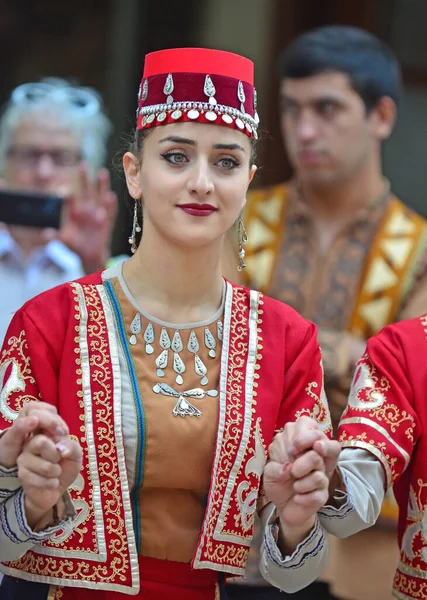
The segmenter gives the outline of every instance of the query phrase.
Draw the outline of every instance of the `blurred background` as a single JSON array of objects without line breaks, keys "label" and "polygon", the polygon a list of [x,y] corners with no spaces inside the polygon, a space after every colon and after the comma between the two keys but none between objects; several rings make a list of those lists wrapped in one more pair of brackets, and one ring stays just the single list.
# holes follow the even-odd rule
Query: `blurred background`
[{"label": "blurred background", "polygon": [[136,98],[145,52],[179,46],[207,46],[243,53],[255,61],[260,117],[267,134],[260,151],[258,184],[279,182],[289,177],[290,171],[280,140],[277,96],[276,59],[280,51],[297,35],[303,31],[324,24],[349,24],[367,29],[389,44],[402,64],[405,88],[397,126],[384,151],[385,172],[391,181],[393,190],[420,213],[427,216],[427,166],[426,161],[427,131],[427,37],[425,33],[427,18],[427,0],[417,0],[264,0],[164,0],[160,2],[141,0],[75,0],[71,3],[52,0],[0,0],[0,50],[2,58],[2,75],[0,79],[0,103],[5,102],[11,90],[21,83],[47,76],[65,77],[96,88],[102,95],[114,128],[109,150],[114,186],[120,198],[120,212],[113,243],[113,254],[126,252],[130,220],[125,190],[119,172],[112,167],[112,160],[125,146],[125,134],[133,132]]}]

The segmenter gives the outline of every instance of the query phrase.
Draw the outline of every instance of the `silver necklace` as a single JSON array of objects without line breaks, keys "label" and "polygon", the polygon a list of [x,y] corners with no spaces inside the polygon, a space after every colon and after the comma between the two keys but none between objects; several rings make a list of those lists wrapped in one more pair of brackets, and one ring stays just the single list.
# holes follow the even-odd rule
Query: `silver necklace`
[{"label": "silver necklace", "polygon": [[183,417],[188,416],[201,417],[202,413],[201,411],[188,401],[188,398],[193,399],[202,399],[207,395],[211,397],[218,397],[218,390],[212,390],[206,391],[200,388],[195,388],[185,391],[177,391],[167,384],[162,383],[158,383],[153,387],[153,391],[157,394],[160,394],[164,396],[178,398],[172,413],[173,415]]}]

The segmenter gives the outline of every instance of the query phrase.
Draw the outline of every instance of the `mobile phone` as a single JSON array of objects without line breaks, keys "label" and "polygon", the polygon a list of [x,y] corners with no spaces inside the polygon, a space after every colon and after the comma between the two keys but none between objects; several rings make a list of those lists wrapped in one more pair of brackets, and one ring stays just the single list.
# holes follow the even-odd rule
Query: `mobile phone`
[{"label": "mobile phone", "polygon": [[61,222],[61,213],[64,199],[58,196],[37,192],[27,192],[5,189],[0,189],[0,222],[10,225],[17,225],[29,227],[46,228],[52,228],[59,229]]}]

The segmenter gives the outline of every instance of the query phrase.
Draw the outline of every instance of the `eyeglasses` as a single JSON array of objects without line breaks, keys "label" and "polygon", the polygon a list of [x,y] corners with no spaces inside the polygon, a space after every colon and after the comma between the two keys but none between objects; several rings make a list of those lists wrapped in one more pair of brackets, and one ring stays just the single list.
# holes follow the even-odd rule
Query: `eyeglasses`
[{"label": "eyeglasses", "polygon": [[56,167],[72,167],[77,165],[82,159],[81,152],[66,149],[46,150],[41,150],[33,147],[13,146],[8,149],[7,156],[16,163],[27,168],[33,168],[37,167],[43,157],[47,155]]},{"label": "eyeglasses", "polygon": [[86,116],[92,115],[100,111],[101,106],[100,97],[94,90],[84,87],[76,87],[70,86],[61,80],[51,79],[47,79],[40,82],[26,83],[19,86],[11,93],[11,102],[17,105],[32,104],[40,102],[49,99],[65,102]]}]

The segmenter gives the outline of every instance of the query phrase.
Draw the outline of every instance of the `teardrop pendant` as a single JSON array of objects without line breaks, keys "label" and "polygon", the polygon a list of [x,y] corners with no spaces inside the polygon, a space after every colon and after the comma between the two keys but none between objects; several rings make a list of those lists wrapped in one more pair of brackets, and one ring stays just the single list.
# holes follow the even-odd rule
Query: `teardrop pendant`
[{"label": "teardrop pendant", "polygon": [[168,74],[164,87],[163,91],[165,95],[167,95],[171,94],[174,90],[174,86],[172,74]]},{"label": "teardrop pendant", "polygon": [[190,334],[188,344],[187,346],[188,350],[194,354],[196,354],[199,352],[200,348],[197,336],[194,330],[192,330]]},{"label": "teardrop pendant", "polygon": [[208,382],[207,374],[208,370],[206,366],[198,355],[195,355],[195,372],[200,378],[201,376],[201,385],[206,385]]},{"label": "teardrop pendant", "polygon": [[211,104],[215,104],[217,103],[214,97],[216,93],[216,90],[212,80],[210,76],[206,74],[204,86],[204,91],[205,95],[209,97],[209,101],[213,98],[214,102],[210,102]]},{"label": "teardrop pendant", "polygon": [[174,371],[177,373],[176,380],[176,382],[180,385],[184,384],[183,383],[182,373],[184,373],[186,369],[185,365],[178,353],[174,353],[173,366]]},{"label": "teardrop pendant", "polygon": [[216,357],[216,350],[215,352],[216,345],[216,341],[210,330],[206,326],[205,331],[205,344],[206,346],[209,350],[209,355],[212,359]]},{"label": "teardrop pendant", "polygon": [[160,338],[160,346],[164,349],[168,349],[171,347],[171,343],[170,338],[165,327],[163,327],[161,331]]},{"label": "teardrop pendant", "polygon": [[136,345],[137,343],[137,338],[136,336],[140,334],[142,329],[141,328],[141,316],[138,312],[132,321],[130,326],[130,330],[132,335],[130,336],[129,341],[131,345]]},{"label": "teardrop pendant", "polygon": [[218,321],[217,324],[217,333],[219,341],[222,341],[223,339],[223,323],[220,321]]},{"label": "teardrop pendant", "polygon": [[145,349],[147,354],[151,355],[154,351],[154,349],[152,345],[154,342],[155,337],[154,336],[154,329],[152,324],[148,322],[148,324],[143,337],[146,344],[146,348]]},{"label": "teardrop pendant", "polygon": [[183,350],[183,346],[180,334],[178,330],[177,330],[174,335],[171,346],[172,350],[176,353],[178,353],[182,351]]},{"label": "teardrop pendant", "polygon": [[138,312],[132,321],[132,322],[130,326],[131,333],[137,335],[141,333],[141,316]]},{"label": "teardrop pendant", "polygon": [[164,370],[167,366],[168,362],[168,355],[169,353],[167,349],[166,349],[162,351],[162,352],[157,358],[155,362],[155,363],[157,367],[157,375],[160,377],[164,377]]}]

